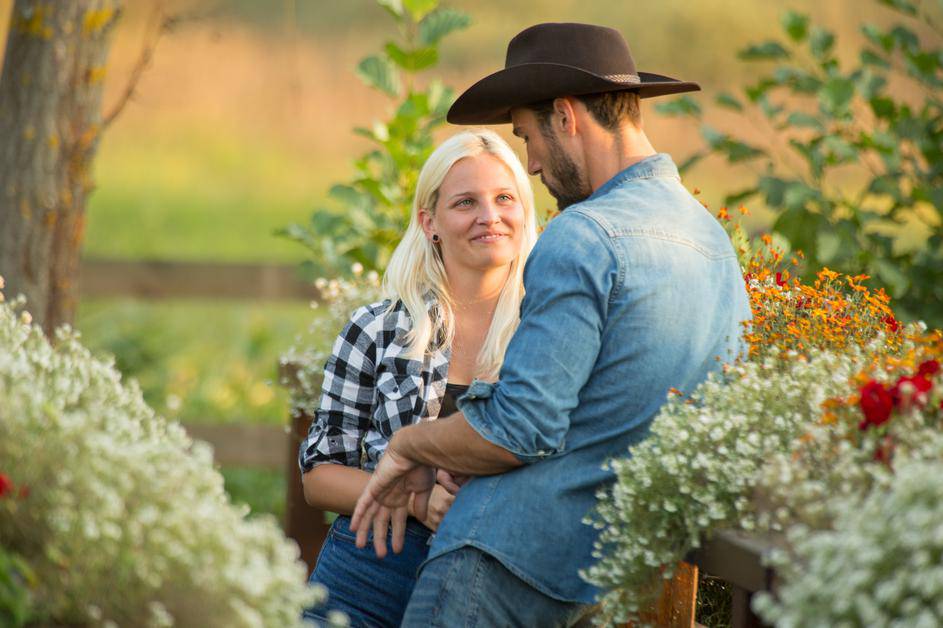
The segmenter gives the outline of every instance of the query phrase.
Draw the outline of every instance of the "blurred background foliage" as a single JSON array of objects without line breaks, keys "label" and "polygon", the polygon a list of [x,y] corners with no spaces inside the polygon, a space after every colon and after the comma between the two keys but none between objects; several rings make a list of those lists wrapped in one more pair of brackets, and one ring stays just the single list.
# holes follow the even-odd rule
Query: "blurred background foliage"
[{"label": "blurred background foliage", "polygon": [[[84,255],[98,258],[300,263],[310,256],[302,246],[273,233],[289,224],[307,224],[314,209],[326,206],[336,213],[343,206],[329,194],[334,183],[356,181],[361,168],[353,160],[376,149],[376,137],[352,132],[354,126],[374,130],[374,121],[392,119],[403,100],[365,85],[355,74],[362,59],[381,51],[390,57],[389,41],[405,49],[419,34],[414,15],[398,21],[374,0],[288,0],[262,3],[254,0],[137,0],[129,2],[116,32],[106,76],[106,108],[120,97],[157,9],[180,18],[174,31],[164,35],[131,103],[104,136],[95,167],[96,189],[89,202]],[[737,142],[760,145],[771,133],[769,126],[742,124],[740,113],[716,101],[720,93],[736,93],[768,70],[739,60],[736,51],[781,35],[780,14],[789,7],[835,35],[829,54],[845,67],[857,63],[868,38],[859,28],[864,21],[886,30],[901,16],[877,1],[664,0],[656,3],[616,3],[591,0],[454,0],[443,4],[470,16],[470,26],[454,30],[438,43],[434,70],[415,73],[410,88],[426,93],[430,114],[445,100],[428,101],[435,80],[460,90],[503,64],[507,41],[524,27],[540,21],[603,22],[626,35],[641,69],[699,81],[705,90],[694,96],[702,117],[717,129],[735,129]],[[185,421],[243,421],[282,424],[288,419],[287,395],[273,385],[278,357],[315,315],[304,303],[186,302],[139,302],[111,299],[83,301],[77,322],[88,347],[113,354],[123,372],[140,380],[147,400],[159,411]],[[762,171],[749,161],[728,162],[722,154],[711,154],[687,170],[685,181],[716,212],[728,194],[754,185]],[[657,116],[650,101],[643,101],[647,129],[657,148],[681,159],[703,148],[698,121]],[[258,510],[277,509],[285,478],[227,469],[227,483],[238,496]],[[749,201],[748,230],[770,228],[775,218],[762,194]],[[546,212],[555,205],[539,182],[535,182],[538,208]],[[895,84],[895,97],[919,99],[918,87]],[[0,35],[5,34],[12,0],[0,0]],[[432,124],[427,140],[434,144],[453,130]],[[522,156],[523,148],[504,126],[496,128]],[[929,29],[916,25],[915,34],[926,37]]]},{"label": "blurred background foliage", "polygon": [[[704,146],[684,162],[691,166],[709,154],[721,155],[728,163],[758,163],[760,168],[743,189],[733,190],[723,199],[725,204],[760,202],[777,213],[771,228],[804,255],[804,278],[811,281],[823,266],[851,275],[865,274],[895,298],[895,313],[904,320],[921,319],[934,328],[943,326],[943,5],[909,0],[877,0],[898,14],[892,26],[883,27],[863,22],[859,28],[867,40],[852,63],[842,63],[837,55],[835,31],[811,21],[810,15],[787,10],[781,18],[782,36],[753,44],[738,52],[738,59],[757,68],[756,77],[736,94],[719,92],[713,103],[738,114],[740,123],[728,133],[705,122],[701,104],[687,96],[655,106],[660,112],[699,119]],[[743,121],[769,130],[760,139],[743,139]]]}]

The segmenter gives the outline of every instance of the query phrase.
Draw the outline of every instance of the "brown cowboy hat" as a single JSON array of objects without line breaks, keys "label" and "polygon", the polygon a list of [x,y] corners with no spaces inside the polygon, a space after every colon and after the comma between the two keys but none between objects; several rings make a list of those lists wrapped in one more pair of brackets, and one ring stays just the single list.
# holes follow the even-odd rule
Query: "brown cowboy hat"
[{"label": "brown cowboy hat", "polygon": [[701,90],[697,83],[681,81],[667,76],[637,71],[626,41],[619,32],[612,28],[578,23],[544,23],[527,28],[512,39],[508,46],[505,68],[480,80],[459,96],[447,114],[447,120],[454,124],[494,124],[510,122],[509,109],[558,97],[626,90],[636,91],[643,98]]}]

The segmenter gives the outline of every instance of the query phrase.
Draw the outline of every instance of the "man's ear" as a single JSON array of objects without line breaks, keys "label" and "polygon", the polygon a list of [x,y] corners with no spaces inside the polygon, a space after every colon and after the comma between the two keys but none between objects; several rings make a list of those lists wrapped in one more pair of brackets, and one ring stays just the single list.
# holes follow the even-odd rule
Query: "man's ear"
[{"label": "man's ear", "polygon": [[568,96],[554,99],[553,106],[554,120],[561,134],[571,136],[575,135],[577,131],[577,122],[575,112],[576,100]]}]

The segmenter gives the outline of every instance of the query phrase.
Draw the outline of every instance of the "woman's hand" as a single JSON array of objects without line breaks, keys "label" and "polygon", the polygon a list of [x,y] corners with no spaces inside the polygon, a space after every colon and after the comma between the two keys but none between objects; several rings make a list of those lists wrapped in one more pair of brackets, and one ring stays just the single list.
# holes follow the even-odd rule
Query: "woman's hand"
[{"label": "woman's hand", "polygon": [[440,484],[436,484],[432,490],[428,505],[426,518],[419,520],[428,528],[435,532],[454,501],[455,496]]}]

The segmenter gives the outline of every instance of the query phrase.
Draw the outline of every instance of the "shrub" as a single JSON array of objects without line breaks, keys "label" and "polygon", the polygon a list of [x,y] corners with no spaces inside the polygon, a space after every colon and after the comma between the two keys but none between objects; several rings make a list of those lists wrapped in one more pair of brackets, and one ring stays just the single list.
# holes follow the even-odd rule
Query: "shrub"
[{"label": "shrub", "polygon": [[155,414],[144,402],[136,382],[125,383],[110,362],[93,357],[69,328],[59,329],[52,343],[35,327],[19,301],[0,303],[0,471],[17,490],[0,499],[0,539],[5,552],[14,553],[34,575],[29,592],[31,618],[42,623],[86,623],[91,625],[190,626],[286,626],[299,624],[302,609],[324,594],[305,585],[305,571],[296,546],[286,539],[272,517],[246,518],[246,511],[230,504],[208,446],[191,440],[180,426]]}]

